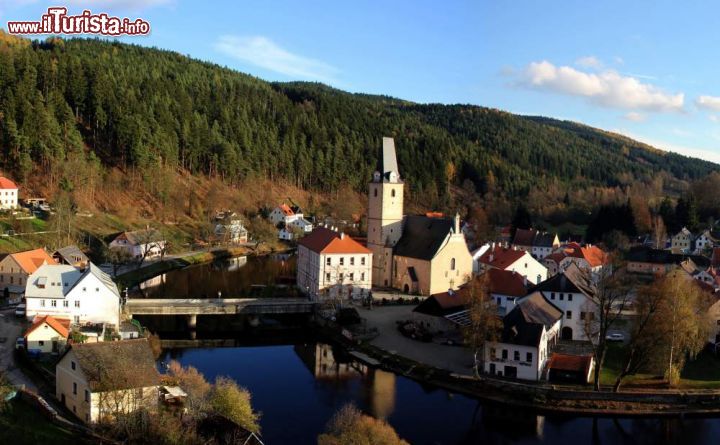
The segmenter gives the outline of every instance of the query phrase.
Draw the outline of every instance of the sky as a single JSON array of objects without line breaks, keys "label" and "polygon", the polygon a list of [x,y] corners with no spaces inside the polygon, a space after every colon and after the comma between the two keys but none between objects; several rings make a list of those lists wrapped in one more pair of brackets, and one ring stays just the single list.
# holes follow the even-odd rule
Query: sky
[{"label": "sky", "polygon": [[565,119],[620,133],[661,148],[720,163],[720,45],[720,2],[620,1],[485,1],[365,0],[343,1],[242,0],[230,1],[140,0],[71,0],[47,2],[40,0],[0,0],[0,27],[6,28],[7,20],[38,20],[49,6],[66,6],[72,15],[85,9],[133,19],[140,17],[151,23],[151,35],[120,38],[126,42],[172,50],[274,81],[306,80],[322,82],[347,91],[387,95],[422,103],[458,103],[480,105],[516,113]]}]

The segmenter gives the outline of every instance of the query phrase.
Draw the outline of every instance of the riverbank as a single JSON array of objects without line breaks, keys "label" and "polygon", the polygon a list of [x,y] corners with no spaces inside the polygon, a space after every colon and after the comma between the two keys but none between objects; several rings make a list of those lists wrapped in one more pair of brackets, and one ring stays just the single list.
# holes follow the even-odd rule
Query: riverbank
[{"label": "riverbank", "polygon": [[[668,390],[646,390],[628,389],[616,394],[607,389],[597,392],[582,386],[564,386],[482,377],[478,380],[464,370],[450,370],[440,364],[442,359],[435,357],[432,364],[419,360],[416,353],[413,358],[399,354],[397,350],[384,348],[370,342],[360,342],[349,340],[335,325],[317,326],[321,333],[344,347],[348,353],[365,364],[409,378],[418,382],[492,403],[530,409],[542,413],[554,413],[578,415],[603,416],[674,417],[683,416],[720,416],[720,391],[712,389]],[[446,346],[449,350],[456,354],[458,347]],[[457,367],[458,363],[449,362],[450,367]]]},{"label": "riverbank", "polygon": [[272,253],[282,253],[277,251],[269,250],[260,246],[255,248],[245,247],[224,248],[201,252],[194,252],[184,256],[178,256],[160,261],[150,263],[146,266],[139,268],[120,274],[115,277],[115,281],[123,288],[129,289],[136,286],[145,281],[168,272],[190,266],[210,263],[214,261],[227,259],[242,256],[260,256]]}]

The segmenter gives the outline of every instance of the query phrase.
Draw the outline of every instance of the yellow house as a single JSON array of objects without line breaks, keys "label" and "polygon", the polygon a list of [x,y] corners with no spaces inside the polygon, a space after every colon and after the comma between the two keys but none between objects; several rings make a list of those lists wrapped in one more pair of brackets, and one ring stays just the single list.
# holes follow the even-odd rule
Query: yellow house
[{"label": "yellow house", "polygon": [[60,359],[56,366],[56,398],[85,423],[94,423],[140,409],[153,410],[157,408],[159,396],[159,376],[152,351],[146,338],[120,341],[80,344],[73,344]]},{"label": "yellow house", "polygon": [[456,289],[471,278],[473,261],[460,226],[460,218],[457,214],[454,219],[435,216],[406,216],[404,223],[402,236],[393,250],[393,287],[407,293],[430,295]]},{"label": "yellow house", "polygon": [[40,316],[35,319],[33,323],[24,335],[26,343],[26,349],[29,351],[38,351],[42,353],[62,352],[66,344],[69,334],[70,319],[57,318],[50,316]]}]

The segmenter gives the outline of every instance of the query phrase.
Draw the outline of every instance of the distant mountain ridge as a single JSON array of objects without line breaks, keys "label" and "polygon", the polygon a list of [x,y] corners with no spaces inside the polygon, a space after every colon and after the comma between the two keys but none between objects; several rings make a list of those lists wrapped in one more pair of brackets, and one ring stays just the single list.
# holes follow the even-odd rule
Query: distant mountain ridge
[{"label": "distant mountain ridge", "polygon": [[320,84],[303,82],[273,83],[168,51],[100,40],[76,39],[28,43],[0,34],[0,168],[20,178],[39,164],[48,170],[58,161],[75,155],[108,166],[152,171],[153,165],[169,165],[232,182],[260,177],[283,181],[303,188],[328,192],[347,185],[362,191],[376,164],[381,136],[395,136],[401,173],[415,193],[445,194],[451,186],[472,183],[479,192],[487,191],[491,183],[511,200],[525,195],[533,188],[556,182],[577,188],[596,185],[613,186],[629,175],[641,182],[663,171],[680,181],[694,180],[720,168],[717,164],[662,151],[622,136],[574,123],[542,117],[526,117],[479,106],[420,104],[385,96],[349,93]]}]

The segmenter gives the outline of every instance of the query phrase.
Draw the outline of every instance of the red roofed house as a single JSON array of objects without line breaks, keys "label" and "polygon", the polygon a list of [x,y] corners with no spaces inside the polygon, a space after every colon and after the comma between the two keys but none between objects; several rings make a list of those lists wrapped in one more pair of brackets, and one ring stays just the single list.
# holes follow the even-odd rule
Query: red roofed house
[{"label": "red roofed house", "polygon": [[58,263],[44,249],[40,248],[33,250],[9,254],[0,261],[0,290],[7,290],[11,296],[19,296],[24,294],[27,278],[41,266],[45,264],[49,264],[53,265]]},{"label": "red roofed house", "polygon": [[496,303],[501,313],[505,313],[511,310],[519,299],[527,295],[529,282],[525,277],[514,271],[495,269],[490,269],[486,272],[488,276],[489,293],[491,297]]},{"label": "red roofed house", "polygon": [[0,177],[0,209],[13,209],[17,208],[18,204],[18,186],[14,182],[9,179],[4,177]]},{"label": "red roofed house", "polygon": [[543,264],[547,267],[549,276],[552,276],[566,269],[571,263],[575,263],[579,268],[595,272],[599,272],[602,268],[610,263],[610,258],[603,250],[593,245],[587,245],[583,247],[579,244],[575,242],[571,242],[559,252],[552,253],[543,259]]},{"label": "red roofed house", "polygon": [[537,284],[545,280],[547,276],[547,269],[526,251],[514,248],[508,248],[496,245],[485,252],[478,260],[480,272],[491,269],[497,269],[517,272],[520,276],[524,277],[533,284]]},{"label": "red roofed house", "polygon": [[344,233],[339,233],[323,227],[319,227],[298,241],[297,285],[304,292],[315,299],[340,297],[359,298],[368,294],[371,287],[372,273],[372,254],[370,250]]},{"label": "red roofed house", "polygon": [[62,351],[67,341],[69,335],[70,319],[58,318],[47,315],[36,317],[33,323],[24,334],[27,351],[38,351],[44,353],[49,353],[53,352],[57,353]]},{"label": "red roofed house", "polygon": [[553,353],[548,363],[548,379],[550,382],[565,383],[579,383],[584,384],[589,383],[594,367],[594,359],[592,355],[572,355],[557,353]]}]

